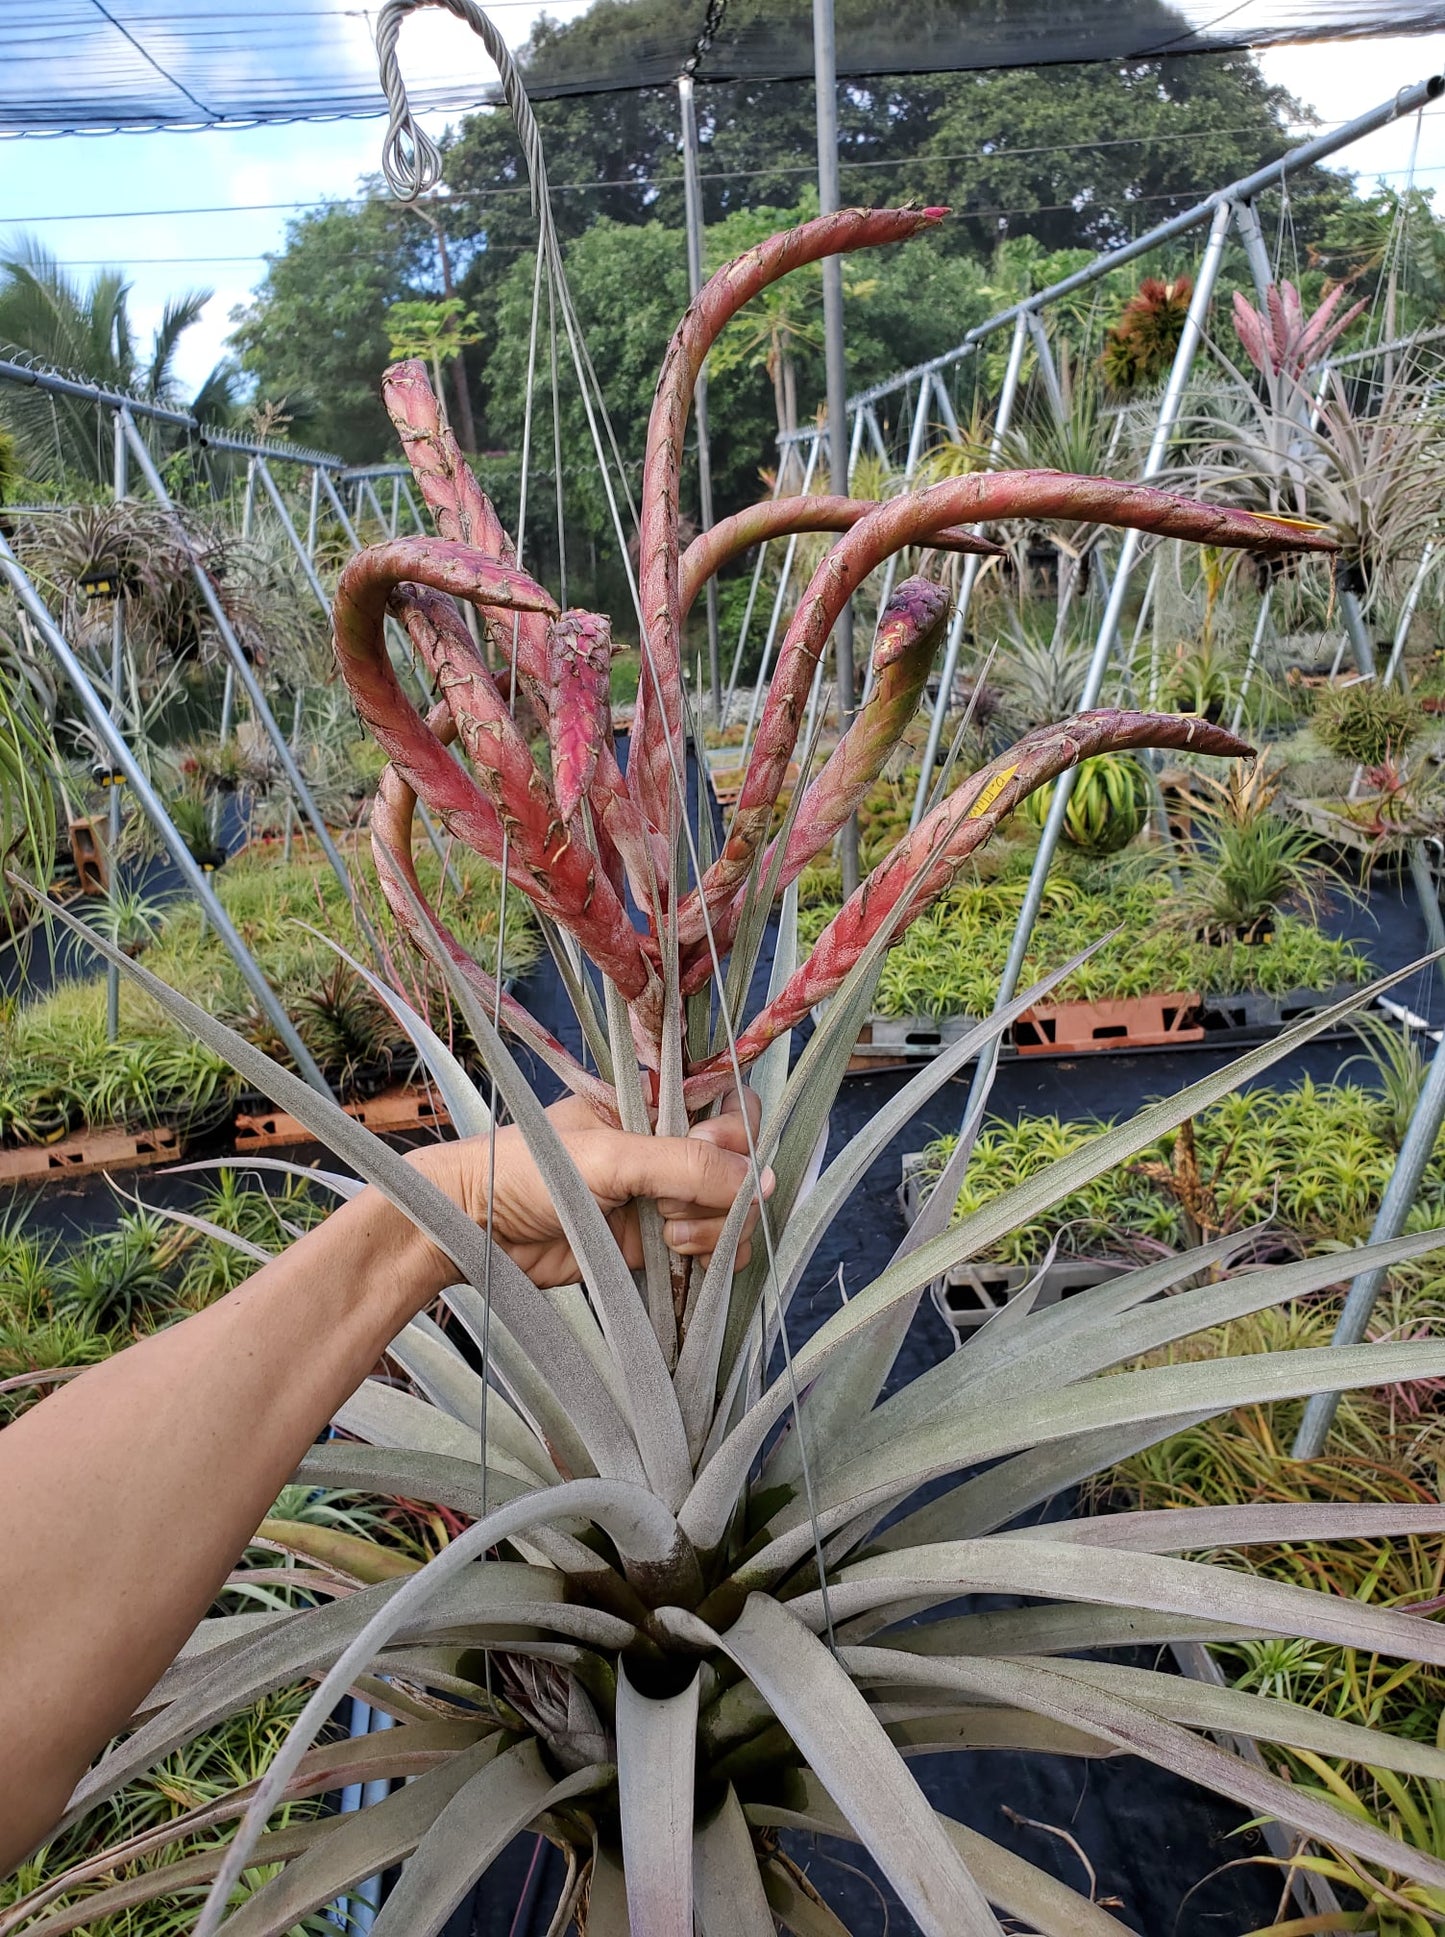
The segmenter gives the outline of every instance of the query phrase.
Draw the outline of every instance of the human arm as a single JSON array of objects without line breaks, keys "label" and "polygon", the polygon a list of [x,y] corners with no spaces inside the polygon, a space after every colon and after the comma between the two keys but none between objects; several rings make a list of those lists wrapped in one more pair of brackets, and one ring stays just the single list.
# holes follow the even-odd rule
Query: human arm
[{"label": "human arm", "polygon": [[[207,1310],[133,1345],[55,1392],[0,1435],[0,1872],[19,1860],[55,1822],[93,1755],[125,1724],[211,1604],[240,1553],[309,1445],[407,1322],[456,1277],[454,1266],[380,1193],[368,1188]],[[561,1136],[628,1253],[636,1251],[636,1196],[657,1198],[679,1248],[705,1255],[748,1172],[741,1117],[712,1118],[687,1139],[627,1137],[568,1103],[552,1113]],[[431,1146],[413,1160],[480,1223],[491,1200],[493,1235],[539,1286],[569,1281],[576,1273],[546,1192],[518,1130],[497,1132],[493,1176],[487,1139]]]}]

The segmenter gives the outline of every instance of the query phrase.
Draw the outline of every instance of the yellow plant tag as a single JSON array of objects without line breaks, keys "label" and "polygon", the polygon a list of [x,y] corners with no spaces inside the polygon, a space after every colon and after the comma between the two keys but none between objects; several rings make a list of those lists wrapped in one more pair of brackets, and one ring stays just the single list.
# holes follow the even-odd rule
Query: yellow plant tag
[{"label": "yellow plant tag", "polygon": [[1017,764],[1002,771],[989,780],[977,799],[969,809],[964,819],[979,818],[987,812],[1018,770]]}]

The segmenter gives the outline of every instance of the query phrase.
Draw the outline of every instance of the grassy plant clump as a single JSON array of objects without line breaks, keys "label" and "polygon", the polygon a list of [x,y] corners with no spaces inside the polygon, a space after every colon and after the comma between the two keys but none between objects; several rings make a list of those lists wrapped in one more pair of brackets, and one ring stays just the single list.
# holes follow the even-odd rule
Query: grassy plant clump
[{"label": "grassy plant clump", "polygon": [[[1052,875],[1024,964],[1021,987],[1063,964],[1088,943],[1120,931],[1061,985],[1052,1000],[1102,1000],[1171,992],[1220,993],[1251,990],[1280,996],[1296,989],[1322,990],[1366,979],[1369,964],[1355,944],[1324,936],[1308,921],[1288,914],[1278,915],[1268,939],[1247,943],[1229,934],[1218,942],[1201,939],[1195,927],[1182,922],[1179,898],[1163,872],[1139,878],[1127,871],[1087,868]],[[958,889],[913,923],[885,960],[874,1006],[883,1016],[984,1016],[992,1010],[1025,887],[1021,874],[1012,870],[1007,877]],[[810,942],[830,918],[829,877],[821,871],[805,884],[799,932]]]},{"label": "grassy plant clump", "polygon": [[[1095,760],[1076,775],[1065,813],[1062,830],[1065,840],[1086,857],[1099,858],[1122,850],[1142,832],[1148,820],[1152,797],[1150,778],[1142,763],[1128,755],[1114,755]],[[1027,820],[1042,831],[1052,807],[1056,783],[1031,795],[1023,808]]]},{"label": "grassy plant clump", "polygon": [[1331,753],[1369,769],[1397,760],[1425,724],[1419,704],[1404,692],[1365,679],[1350,686],[1324,691],[1317,703],[1313,721],[1314,735]]},{"label": "grassy plant clump", "polygon": [[[1060,1200],[1046,1215],[1019,1226],[997,1247],[995,1255],[1008,1264],[1038,1263],[1056,1238],[1062,1252],[1127,1256],[1159,1247],[1171,1249],[1260,1223],[1270,1222],[1287,1248],[1302,1252],[1364,1240],[1395,1164],[1396,1147],[1388,1101],[1374,1091],[1355,1084],[1318,1084],[1307,1077],[1293,1090],[1256,1089],[1229,1097],[1196,1120],[1187,1138],[1172,1138]],[[956,1207],[960,1219],[1078,1150],[1111,1126],[1102,1122],[1026,1116],[1014,1124],[992,1121],[979,1136]],[[1443,1152],[1430,1167],[1411,1215],[1411,1228],[1425,1228],[1445,1215],[1445,1159]],[[926,1147],[926,1177],[941,1174],[956,1141],[947,1135]]]},{"label": "grassy plant clump", "polygon": [[[104,980],[97,978],[63,985],[35,1002],[20,1001],[0,1015],[0,1142],[43,1145],[81,1127],[177,1125],[193,1129],[223,1115],[240,1087],[225,1060],[166,1021],[159,1008],[127,984],[121,991],[121,1024],[116,1042],[106,1040]],[[323,937],[365,961],[366,945],[334,875],[308,858],[290,862],[262,847],[244,851],[217,876],[217,892],[247,946],[273,983],[323,1072],[344,1095],[364,1094],[405,1075],[413,1064],[408,1043],[391,1013]],[[194,905],[179,901],[135,933],[149,967],[285,1061],[286,1054],[226,950]],[[480,953],[494,955],[499,908],[495,872],[471,854],[459,853],[454,862],[459,888],[438,888],[439,867],[430,853],[417,864],[426,891],[454,909]],[[520,895],[509,897],[504,964],[509,975],[522,973],[537,958],[539,942]],[[389,964],[391,979],[427,1004],[440,1004],[438,977],[428,973],[417,986],[415,965],[404,955]]]}]

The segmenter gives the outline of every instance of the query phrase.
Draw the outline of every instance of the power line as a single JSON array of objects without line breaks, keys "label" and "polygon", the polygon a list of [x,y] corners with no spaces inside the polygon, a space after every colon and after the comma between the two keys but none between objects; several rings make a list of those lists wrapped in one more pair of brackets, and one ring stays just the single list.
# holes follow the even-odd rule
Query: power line
[{"label": "power line", "polygon": [[[996,162],[1056,154],[1076,154],[1134,146],[1178,145],[1206,139],[1231,138],[1256,132],[1255,128],[1217,129],[1212,128],[1069,143],[937,153],[920,152],[906,156],[852,159],[840,158],[840,167],[857,170],[977,161]],[[306,200],[164,208],[69,212],[3,217],[3,225],[28,226],[67,221],[140,219],[227,215],[365,206],[383,199],[369,196],[340,196]],[[549,184],[553,192],[584,192],[623,187],[676,186],[681,176],[631,176]],[[699,179],[717,181],[780,175],[813,175],[815,164],[776,164],[765,168],[704,170]],[[493,188],[455,191],[431,199],[441,206],[483,199],[512,197],[531,193],[526,183]],[[1428,109],[1422,113],[1432,117],[1445,115],[1445,109]],[[1338,121],[1320,123],[1322,129],[1345,124]],[[1375,170],[1376,174],[1399,173],[1404,170]]]}]

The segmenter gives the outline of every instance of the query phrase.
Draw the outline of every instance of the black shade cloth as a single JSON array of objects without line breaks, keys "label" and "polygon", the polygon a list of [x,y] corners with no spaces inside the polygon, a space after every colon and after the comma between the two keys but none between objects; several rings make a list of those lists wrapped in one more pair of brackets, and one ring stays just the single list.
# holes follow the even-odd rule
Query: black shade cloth
[{"label": "black shade cloth", "polygon": [[[374,115],[383,112],[368,13],[340,0],[0,0],[0,135],[32,135]],[[838,0],[838,71],[843,77],[976,70],[1184,55],[1305,40],[1420,33],[1445,28],[1445,0],[1190,0],[1172,7],[1155,0],[915,0],[904,16],[878,0]],[[529,89],[538,99],[671,84],[690,63],[699,82],[804,79],[812,73],[811,0],[602,0],[584,15],[540,30],[525,62]],[[444,33],[407,22],[401,40],[403,66],[416,108],[465,109],[495,99],[494,72],[459,23],[447,22]]]}]

